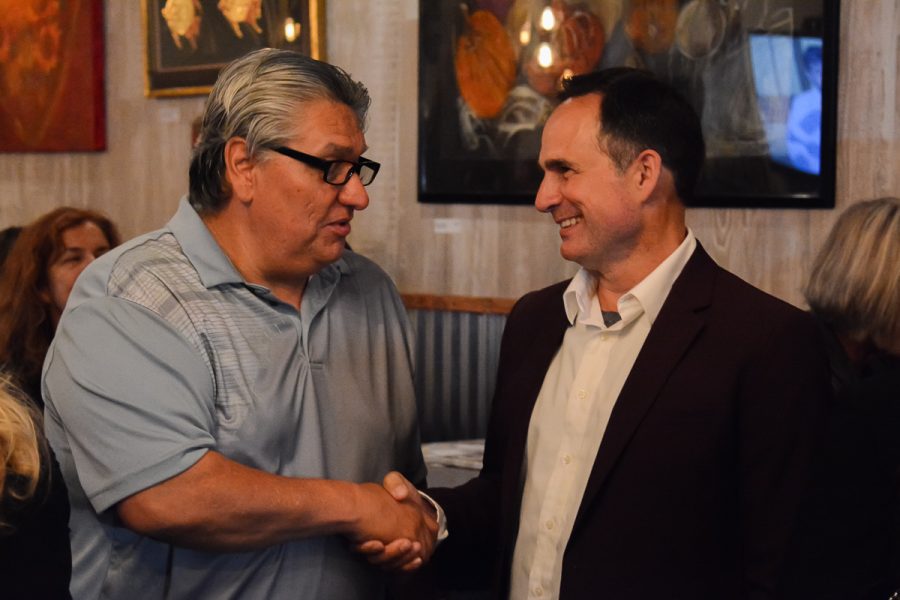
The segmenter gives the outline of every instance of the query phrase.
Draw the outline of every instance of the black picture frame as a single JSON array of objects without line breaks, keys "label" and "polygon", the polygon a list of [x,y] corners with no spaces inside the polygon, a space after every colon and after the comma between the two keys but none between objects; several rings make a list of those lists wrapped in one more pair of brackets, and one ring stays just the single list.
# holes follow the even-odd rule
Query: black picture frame
[{"label": "black picture frame", "polygon": [[[597,52],[596,44],[588,43],[598,20],[603,31],[602,53],[590,70],[622,65],[643,67],[674,83],[699,110],[707,143],[707,159],[692,207],[827,208],[834,207],[839,11],[839,0],[472,0],[429,0],[420,2],[418,197],[424,203],[494,204],[532,204],[542,176],[537,163],[542,126],[555,103],[535,59],[541,43],[549,43],[551,48],[580,48],[588,58],[580,62],[570,55],[567,63],[581,70]],[[497,24],[502,25],[514,50],[514,79],[497,114],[497,87],[481,83],[459,85],[456,47],[463,33],[478,31],[496,41]],[[481,52],[471,64],[492,64],[501,71],[487,82],[509,81],[509,55],[499,43]],[[819,126],[818,166],[812,158],[813,138],[803,139],[803,122]],[[539,16],[553,3],[557,30],[542,29]],[[660,14],[635,18],[635,12],[668,9],[670,18],[660,26]],[[575,32],[562,39],[559,24],[573,18]],[[471,19],[478,10],[490,11],[496,23],[483,16],[476,26]],[[821,56],[821,87],[815,86],[817,56]],[[804,142],[808,161],[802,162]],[[537,93],[532,81],[547,94]],[[808,115],[820,111],[819,120]]]},{"label": "black picture frame", "polygon": [[[318,59],[324,58],[324,29],[325,0],[261,0],[258,13],[253,13],[252,3],[222,3],[217,0],[142,0],[145,49],[145,95],[149,97],[204,95],[208,93],[225,65],[251,51],[266,47],[293,49]],[[234,7],[234,13],[225,10],[226,5]]]}]

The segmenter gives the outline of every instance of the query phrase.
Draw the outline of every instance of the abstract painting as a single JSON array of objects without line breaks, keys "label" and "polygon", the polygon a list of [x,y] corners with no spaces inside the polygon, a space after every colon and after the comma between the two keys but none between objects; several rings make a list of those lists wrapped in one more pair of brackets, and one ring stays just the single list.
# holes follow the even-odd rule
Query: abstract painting
[{"label": "abstract painting", "polygon": [[105,149],[104,42],[102,0],[0,0],[0,152],[44,152],[97,151]]}]

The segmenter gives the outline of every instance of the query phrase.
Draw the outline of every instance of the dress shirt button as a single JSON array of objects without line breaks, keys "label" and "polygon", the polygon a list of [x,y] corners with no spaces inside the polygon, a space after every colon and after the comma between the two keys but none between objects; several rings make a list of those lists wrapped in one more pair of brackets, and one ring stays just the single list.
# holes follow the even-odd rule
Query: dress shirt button
[{"label": "dress shirt button", "polygon": [[545,526],[548,530],[552,530],[554,526],[554,524],[552,520],[547,520],[545,524]]},{"label": "dress shirt button", "polygon": [[562,460],[563,464],[568,465],[571,463],[572,459],[570,455],[567,454],[562,457]]},{"label": "dress shirt button", "polygon": [[587,396],[587,392],[583,389],[579,389],[577,393],[577,396],[579,400],[584,400]]},{"label": "dress shirt button", "polygon": [[543,590],[542,586],[538,585],[533,588],[533,592],[534,596],[539,597],[543,595],[544,590]]}]

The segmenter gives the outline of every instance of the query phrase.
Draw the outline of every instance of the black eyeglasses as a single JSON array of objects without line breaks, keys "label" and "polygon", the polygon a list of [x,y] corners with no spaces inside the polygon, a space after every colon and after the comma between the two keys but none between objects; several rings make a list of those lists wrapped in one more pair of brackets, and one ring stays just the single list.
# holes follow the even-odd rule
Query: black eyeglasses
[{"label": "black eyeglasses", "polygon": [[346,184],[354,173],[358,175],[363,186],[367,186],[375,179],[380,167],[379,163],[360,157],[358,162],[342,160],[326,160],[282,146],[272,149],[276,152],[323,171],[323,180],[327,183],[338,186]]}]

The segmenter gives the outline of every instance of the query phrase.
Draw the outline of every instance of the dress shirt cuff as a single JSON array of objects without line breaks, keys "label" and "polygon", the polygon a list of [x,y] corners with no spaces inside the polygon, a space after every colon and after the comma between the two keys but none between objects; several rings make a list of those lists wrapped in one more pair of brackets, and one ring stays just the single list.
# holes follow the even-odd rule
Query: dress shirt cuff
[{"label": "dress shirt cuff", "polygon": [[438,531],[436,541],[438,545],[449,536],[446,517],[445,513],[441,506],[433,499],[422,491],[419,491],[420,496],[426,500],[435,510],[438,527]]}]

